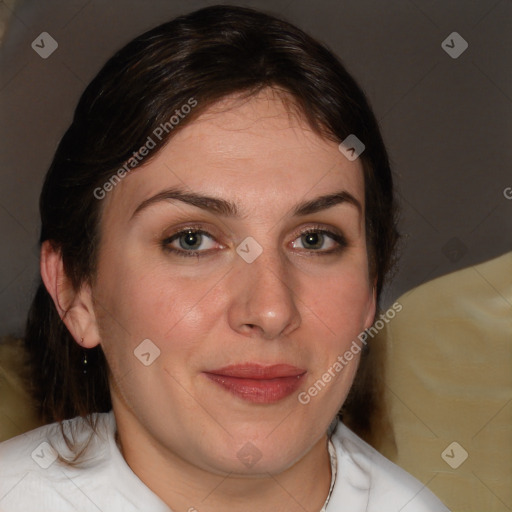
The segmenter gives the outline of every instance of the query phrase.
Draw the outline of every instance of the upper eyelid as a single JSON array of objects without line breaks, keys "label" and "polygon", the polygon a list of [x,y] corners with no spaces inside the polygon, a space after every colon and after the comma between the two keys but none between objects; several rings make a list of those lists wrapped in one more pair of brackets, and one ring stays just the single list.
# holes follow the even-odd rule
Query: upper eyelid
[{"label": "upper eyelid", "polygon": [[167,230],[163,233],[170,233],[168,234],[164,234],[164,240],[170,239],[191,231],[200,233],[208,236],[212,238],[217,239],[216,230],[212,228],[201,223],[191,223],[187,224],[183,223],[183,225],[177,228],[173,228],[172,230]]},{"label": "upper eyelid", "polygon": [[[198,232],[210,236],[215,237],[215,234],[211,233],[208,228],[201,225],[195,225],[191,224],[188,226],[182,227],[175,231],[171,234],[164,238],[171,238],[178,235],[191,231]],[[309,231],[316,231],[320,232],[337,234],[341,235],[343,234],[342,230],[333,227],[329,227],[320,225],[314,225],[298,230],[294,230],[295,232],[300,234],[305,233]]]},{"label": "upper eyelid", "polygon": [[177,231],[170,235],[165,237],[166,241],[168,239],[173,239],[177,238],[181,235],[185,234],[192,231],[192,232],[197,233],[208,236],[211,238],[215,238],[215,236],[211,233],[206,230],[205,230],[201,228],[191,227],[189,228],[183,228],[178,231]]},{"label": "upper eyelid", "polygon": [[299,236],[306,233],[311,232],[317,232],[322,233],[328,235],[333,235],[336,237],[343,238],[346,242],[346,236],[344,230],[332,226],[328,226],[320,224],[314,224],[312,225],[294,232],[294,237],[296,233]]}]

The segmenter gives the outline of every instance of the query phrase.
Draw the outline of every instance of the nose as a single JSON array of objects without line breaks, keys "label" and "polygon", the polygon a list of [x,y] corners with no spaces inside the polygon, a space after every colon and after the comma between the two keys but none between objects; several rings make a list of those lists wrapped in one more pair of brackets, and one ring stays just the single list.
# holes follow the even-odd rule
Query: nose
[{"label": "nose", "polygon": [[297,305],[297,298],[293,290],[293,284],[289,270],[286,266],[286,261],[277,254],[269,254],[269,250],[264,250],[260,257],[251,263],[247,263],[243,260],[238,261],[239,268],[232,275],[230,304],[228,310],[228,320],[232,329],[239,333],[247,336],[260,337],[268,340],[277,339],[290,334],[301,325],[301,318]]}]

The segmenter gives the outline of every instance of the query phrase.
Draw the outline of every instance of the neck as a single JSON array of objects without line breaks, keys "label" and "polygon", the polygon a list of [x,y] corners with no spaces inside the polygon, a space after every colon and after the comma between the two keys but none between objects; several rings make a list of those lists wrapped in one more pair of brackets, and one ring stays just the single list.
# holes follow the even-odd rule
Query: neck
[{"label": "neck", "polygon": [[[266,510],[293,512],[320,511],[327,497],[331,481],[330,459],[327,446],[327,435],[323,436],[306,455],[286,470],[277,474],[268,473],[252,476],[229,474],[222,475],[209,472],[187,462],[169,450],[155,444],[147,433],[120,418],[118,425],[119,444],[121,452],[127,463],[140,480],[174,511],[202,512],[204,510],[211,512],[227,512],[243,510],[247,512],[260,512]],[[123,439],[129,439],[130,442],[123,443]]]}]

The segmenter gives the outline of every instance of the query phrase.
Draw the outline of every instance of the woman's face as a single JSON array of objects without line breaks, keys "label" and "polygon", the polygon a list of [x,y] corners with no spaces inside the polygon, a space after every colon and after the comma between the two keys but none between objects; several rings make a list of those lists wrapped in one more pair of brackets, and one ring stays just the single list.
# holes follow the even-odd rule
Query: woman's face
[{"label": "woman's face", "polygon": [[322,139],[288,111],[277,95],[266,91],[246,101],[227,99],[180,131],[150,163],[129,173],[104,200],[97,280],[93,288],[96,318],[110,369],[114,408],[119,424],[138,432],[161,449],[205,470],[216,472],[257,473],[282,471],[306,454],[322,437],[349,391],[358,363],[358,354],[338,371],[332,369],[362,331],[372,323],[375,306],[373,284],[369,281],[364,212],[364,183],[360,160],[348,161],[333,142]]}]

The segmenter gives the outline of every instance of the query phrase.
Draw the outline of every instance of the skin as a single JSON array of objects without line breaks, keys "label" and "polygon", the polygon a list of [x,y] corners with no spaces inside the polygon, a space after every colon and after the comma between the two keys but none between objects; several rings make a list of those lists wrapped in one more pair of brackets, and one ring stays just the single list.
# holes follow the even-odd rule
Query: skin
[{"label": "skin", "polygon": [[[361,162],[346,160],[334,142],[323,139],[286,108],[277,92],[266,90],[246,100],[228,97],[178,132],[157,156],[129,175],[104,199],[98,272],[93,284],[73,293],[64,273],[60,256],[48,243],[43,246],[41,269],[44,280],[73,336],[89,348],[101,343],[111,370],[111,392],[122,453],[135,474],[174,510],[224,511],[320,510],[328,493],[331,479],[326,430],[345,399],[357,370],[358,355],[305,406],[298,401],[297,394],[308,389],[350,346],[359,333],[371,325],[375,312],[374,285],[369,278],[364,215],[364,184]],[[287,363],[308,370],[298,391],[275,404],[248,403],[208,380],[202,372],[246,361],[264,364]],[[133,215],[139,205],[162,191],[174,187],[231,201],[237,205],[239,217],[219,215],[179,201],[157,200]],[[203,239],[204,257],[182,257],[163,248],[163,241],[183,228],[198,224],[213,237]],[[343,189],[360,202],[362,211],[348,201],[304,216],[293,215],[296,205]],[[318,228],[343,233],[347,245],[329,255],[327,251],[341,247],[327,236],[312,247],[300,235],[306,228]],[[236,247],[250,235],[264,250],[254,262],[248,263],[236,253]],[[147,367],[133,353],[143,339],[151,339],[161,354]],[[262,456],[256,464],[247,468],[236,455],[250,441]],[[167,245],[179,249],[179,239]]]}]

